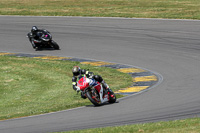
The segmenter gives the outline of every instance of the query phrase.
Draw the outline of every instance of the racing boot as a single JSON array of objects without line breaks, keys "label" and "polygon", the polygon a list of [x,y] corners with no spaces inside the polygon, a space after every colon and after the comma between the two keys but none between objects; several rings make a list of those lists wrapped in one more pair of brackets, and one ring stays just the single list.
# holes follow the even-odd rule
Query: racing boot
[{"label": "racing boot", "polygon": [[[107,94],[109,95],[107,96],[111,97],[109,99],[114,99],[112,98],[116,99],[114,92],[113,92],[105,82],[106,81],[102,81],[102,85],[104,89],[104,95]],[[111,102],[113,100],[109,101]],[[116,100],[115,99],[115,101],[116,101]]]},{"label": "racing boot", "polygon": [[103,81],[101,82],[104,89],[105,90],[105,94],[109,92],[113,92],[112,91],[109,87],[108,84],[105,83],[105,81]]},{"label": "racing boot", "polygon": [[35,45],[34,41],[30,40],[31,43],[33,48],[36,49],[36,45]]}]

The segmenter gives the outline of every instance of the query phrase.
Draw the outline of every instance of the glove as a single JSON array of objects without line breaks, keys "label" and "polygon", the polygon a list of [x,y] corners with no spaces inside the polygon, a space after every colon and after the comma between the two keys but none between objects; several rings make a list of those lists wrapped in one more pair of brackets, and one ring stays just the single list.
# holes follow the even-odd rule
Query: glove
[{"label": "glove", "polygon": [[29,32],[26,37],[32,38],[33,37],[31,32]]}]

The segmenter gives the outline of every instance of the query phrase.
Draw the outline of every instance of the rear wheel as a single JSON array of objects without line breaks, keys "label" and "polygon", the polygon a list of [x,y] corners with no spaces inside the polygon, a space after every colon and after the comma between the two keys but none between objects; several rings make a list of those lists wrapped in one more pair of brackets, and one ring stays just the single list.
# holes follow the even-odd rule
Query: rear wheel
[{"label": "rear wheel", "polygon": [[54,49],[59,50],[60,49],[58,44],[54,41],[52,39],[51,43]]},{"label": "rear wheel", "polygon": [[87,91],[86,94],[89,100],[96,106],[97,106],[101,105],[100,96],[98,92],[94,89],[90,90],[92,91]]},{"label": "rear wheel", "polygon": [[116,101],[116,94],[115,96],[114,92],[108,92],[111,93],[107,95],[109,95],[109,103],[115,103]]}]

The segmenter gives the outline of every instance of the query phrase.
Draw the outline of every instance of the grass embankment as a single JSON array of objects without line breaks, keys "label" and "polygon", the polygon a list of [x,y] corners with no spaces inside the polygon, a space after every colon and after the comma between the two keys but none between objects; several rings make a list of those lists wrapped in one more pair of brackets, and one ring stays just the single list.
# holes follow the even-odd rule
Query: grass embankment
[{"label": "grass embankment", "polygon": [[71,70],[74,65],[78,65],[84,69],[88,69],[88,68],[96,74],[102,75],[104,79],[110,86],[114,90],[121,89],[119,88],[128,86],[132,83],[132,79],[126,74],[117,71],[113,69],[102,67],[93,67],[89,65],[82,65],[78,62],[66,61],[57,61],[37,59],[21,57],[4,56],[0,56],[0,105],[0,119],[7,119],[17,117],[26,116],[45,113],[67,109],[85,105],[89,105],[91,104],[88,99],[84,99],[80,98],[80,93],[77,95],[75,91],[72,88],[72,74]]},{"label": "grass embankment", "polygon": [[[195,118],[193,119],[179,120],[175,121],[161,122],[154,123],[138,124],[125,126],[121,126],[102,128],[91,129],[75,131],[70,131],[66,133],[199,133],[200,131],[200,118]],[[65,133],[67,132],[63,132],[61,133]]]},{"label": "grass embankment", "polygon": [[0,15],[23,15],[46,16],[86,16],[109,17],[125,17],[132,18],[130,17],[145,18],[158,18],[191,19],[200,19],[200,0],[66,0],[10,0],[0,0]]}]

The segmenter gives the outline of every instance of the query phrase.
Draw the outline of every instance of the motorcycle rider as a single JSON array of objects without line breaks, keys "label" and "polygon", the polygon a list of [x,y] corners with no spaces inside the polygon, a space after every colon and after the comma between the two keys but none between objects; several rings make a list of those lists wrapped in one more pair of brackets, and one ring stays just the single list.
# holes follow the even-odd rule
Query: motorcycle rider
[{"label": "motorcycle rider", "polygon": [[[102,84],[103,88],[107,91],[111,91],[109,87],[105,82],[101,76],[99,75],[93,75],[93,72],[87,71],[89,70],[82,69],[78,66],[74,66],[72,69],[73,76],[72,78],[72,82],[73,88],[75,91],[79,91],[79,88],[77,86],[77,81],[83,77],[84,75],[88,78],[90,78],[94,79],[100,83]],[[85,99],[86,97],[83,93],[82,91],[81,93],[81,97]]]},{"label": "motorcycle rider", "polygon": [[43,34],[42,31],[46,31],[49,32],[47,30],[43,29],[38,29],[37,26],[32,26],[31,31],[29,34],[28,32],[30,39],[31,44],[32,42],[33,48],[40,49],[39,45],[37,45],[37,43],[41,43],[41,40],[39,39],[42,35]]}]

